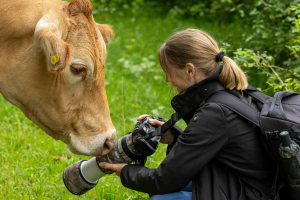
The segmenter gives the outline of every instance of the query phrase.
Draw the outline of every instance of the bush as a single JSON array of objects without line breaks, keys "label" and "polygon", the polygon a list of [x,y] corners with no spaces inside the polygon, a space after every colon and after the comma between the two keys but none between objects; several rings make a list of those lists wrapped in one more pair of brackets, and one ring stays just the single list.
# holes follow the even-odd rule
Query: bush
[{"label": "bush", "polygon": [[[263,80],[268,84],[268,88],[264,86],[264,91],[270,94],[277,91],[285,90],[289,91],[300,92],[299,71],[300,73],[299,61],[298,57],[300,50],[300,40],[299,36],[300,30],[300,21],[295,17],[300,15],[300,5],[293,5],[297,2],[292,2],[290,7],[286,8],[282,7],[276,7],[264,4],[268,7],[269,12],[272,13],[278,10],[283,15],[272,15],[270,22],[273,26],[268,23],[261,23],[267,18],[266,14],[256,13],[256,15],[260,15],[257,20],[260,22],[254,22],[254,30],[256,30],[255,36],[254,43],[259,44],[255,50],[249,49],[238,49],[234,53],[234,59],[240,66],[248,68],[250,73],[259,73],[264,76],[260,80],[260,86],[265,85],[261,81]],[[282,19],[277,26],[274,25],[276,17]],[[262,50],[270,48],[269,52],[260,52],[257,50]],[[269,30],[265,28],[269,26]],[[261,48],[265,46],[267,48]]]}]

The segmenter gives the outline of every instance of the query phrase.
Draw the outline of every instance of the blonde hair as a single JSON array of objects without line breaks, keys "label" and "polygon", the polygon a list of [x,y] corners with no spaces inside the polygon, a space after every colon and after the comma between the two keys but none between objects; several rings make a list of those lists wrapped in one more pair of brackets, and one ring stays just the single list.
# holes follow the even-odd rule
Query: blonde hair
[{"label": "blonde hair", "polygon": [[[181,69],[185,68],[187,63],[192,63],[196,69],[200,70],[206,75],[210,76],[215,72],[221,68],[220,64],[216,60],[216,56],[220,51],[218,46],[214,39],[209,35],[203,31],[196,29],[188,28],[188,29],[178,32],[171,36],[166,42],[162,44],[158,52],[159,62],[163,69],[168,69],[167,62]],[[226,89],[231,89],[244,90],[248,87],[247,77],[237,64],[230,58],[226,56],[222,57],[223,65],[223,69],[219,77],[219,81],[223,84]]]}]

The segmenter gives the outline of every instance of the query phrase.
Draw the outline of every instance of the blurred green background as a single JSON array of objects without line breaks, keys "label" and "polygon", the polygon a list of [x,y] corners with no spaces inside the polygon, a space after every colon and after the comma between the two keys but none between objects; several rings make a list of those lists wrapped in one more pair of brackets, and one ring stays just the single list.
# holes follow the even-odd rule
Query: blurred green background
[{"label": "blurred green background", "polygon": [[[279,90],[287,90],[299,92],[299,40],[298,1],[286,0],[271,0],[267,1],[257,0],[248,0],[238,1],[234,0],[172,1],[136,0],[132,1],[122,0],[93,0],[93,12],[95,20],[99,23],[110,24],[115,32],[115,38],[107,45],[108,55],[105,67],[106,80],[105,82],[112,120],[117,131],[117,139],[133,129],[137,117],[142,114],[156,115],[168,119],[173,112],[169,102],[176,93],[171,91],[170,87],[164,80],[164,74],[159,65],[157,57],[157,51],[159,47],[172,33],[189,27],[201,29],[207,32],[215,38],[221,48],[241,66],[247,73],[250,83],[270,95]],[[116,175],[108,175],[103,178],[96,188],[81,196],[74,196],[65,188],[62,179],[62,173],[65,168],[81,159],[89,159],[89,157],[73,155],[63,143],[52,139],[25,117],[21,111],[7,102],[1,96],[0,101],[0,128],[1,133],[0,142],[0,199],[149,199],[147,194],[134,191],[124,188]],[[166,146],[161,144],[156,153],[148,158],[147,167],[157,167],[165,157]],[[179,126],[185,129],[185,124],[180,120]]]}]

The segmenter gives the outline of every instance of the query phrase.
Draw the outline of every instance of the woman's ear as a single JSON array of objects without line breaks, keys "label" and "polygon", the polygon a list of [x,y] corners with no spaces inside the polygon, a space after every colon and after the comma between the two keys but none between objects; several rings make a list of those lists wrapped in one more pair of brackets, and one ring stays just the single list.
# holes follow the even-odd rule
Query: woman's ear
[{"label": "woman's ear", "polygon": [[188,78],[193,78],[195,75],[195,68],[193,64],[191,63],[187,63],[185,67],[185,70],[188,76]]},{"label": "woman's ear", "polygon": [[110,28],[112,27],[106,24],[100,24],[96,23],[97,26],[99,30],[100,31],[103,38],[106,44],[110,42],[110,41],[114,36],[114,32],[112,28]]},{"label": "woman's ear", "polygon": [[48,14],[41,18],[37,24],[35,30],[34,36],[35,40],[45,53],[47,66],[48,70],[52,72],[59,72],[63,70],[67,66],[71,63],[73,52],[73,47],[61,39],[62,31],[61,32],[62,27],[58,28],[58,20],[55,19],[53,15]]}]

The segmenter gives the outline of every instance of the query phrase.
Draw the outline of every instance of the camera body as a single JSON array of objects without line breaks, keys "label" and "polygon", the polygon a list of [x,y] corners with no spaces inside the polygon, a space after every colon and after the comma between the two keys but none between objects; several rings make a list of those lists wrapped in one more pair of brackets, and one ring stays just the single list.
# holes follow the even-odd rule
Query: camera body
[{"label": "camera body", "polygon": [[[146,157],[152,155],[156,150],[162,134],[161,131],[161,127],[151,125],[149,122],[149,119],[156,119],[165,122],[163,118],[148,116],[142,120],[137,122],[132,132],[127,134],[118,140],[112,150],[106,155],[92,158],[88,161],[82,160],[66,168],[63,173],[63,180],[65,185],[70,192],[76,195],[80,195],[85,193],[89,190],[93,188],[98,184],[98,180],[105,175],[114,173],[114,171],[106,169],[99,167],[99,163],[104,162],[115,164],[118,163],[127,163],[129,164],[133,162],[144,165],[146,160]],[[176,126],[171,128],[173,131],[180,132],[181,134],[182,130]]]}]

